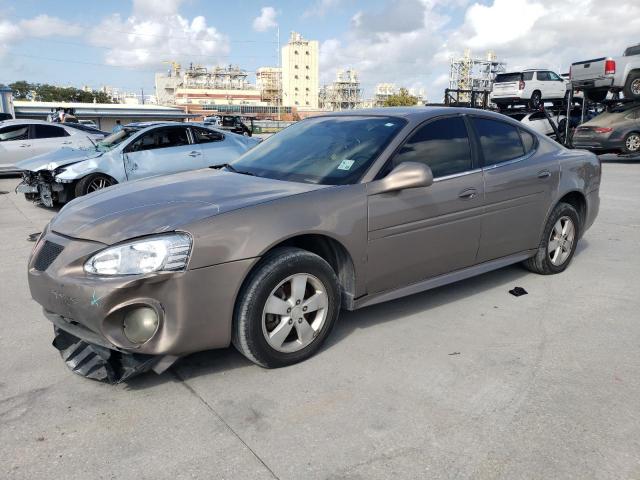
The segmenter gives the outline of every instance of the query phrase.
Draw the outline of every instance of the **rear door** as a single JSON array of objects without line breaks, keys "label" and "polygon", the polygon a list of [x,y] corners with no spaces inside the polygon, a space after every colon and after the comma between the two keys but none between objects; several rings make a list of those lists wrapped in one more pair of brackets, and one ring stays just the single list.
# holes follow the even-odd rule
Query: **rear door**
[{"label": "rear door", "polygon": [[195,143],[200,146],[203,156],[203,161],[206,166],[211,166],[230,162],[239,156],[242,152],[239,143],[233,141],[232,134],[226,135],[221,132],[196,126],[190,127]]},{"label": "rear door", "polygon": [[30,147],[29,136],[29,124],[14,124],[0,128],[0,167],[9,168],[13,167],[19,161],[29,158],[34,155]]},{"label": "rear door", "polygon": [[537,154],[538,140],[534,135],[512,124],[491,118],[472,116],[471,121],[482,156],[485,193],[485,209],[482,222],[480,246],[477,259],[478,263],[537,248],[541,229],[547,213],[553,193],[559,182],[559,162],[552,153],[541,155]]},{"label": "rear door", "polygon": [[159,127],[145,132],[131,141],[124,151],[125,168],[128,179],[133,179],[202,168],[205,166],[201,149],[199,145],[193,144],[187,126],[170,126],[168,127]]},{"label": "rear door", "polygon": [[63,127],[52,124],[33,124],[31,127],[29,143],[33,156],[48,152],[66,146],[72,146],[73,142],[68,132]]},{"label": "rear door", "polygon": [[483,178],[472,152],[465,121],[461,115],[430,120],[417,129],[382,170],[377,178],[382,178],[401,162],[422,162],[430,167],[434,176],[434,183],[428,187],[372,195],[368,197],[368,221],[367,286],[369,293],[390,290],[472,265],[475,261],[479,243],[483,190]]}]

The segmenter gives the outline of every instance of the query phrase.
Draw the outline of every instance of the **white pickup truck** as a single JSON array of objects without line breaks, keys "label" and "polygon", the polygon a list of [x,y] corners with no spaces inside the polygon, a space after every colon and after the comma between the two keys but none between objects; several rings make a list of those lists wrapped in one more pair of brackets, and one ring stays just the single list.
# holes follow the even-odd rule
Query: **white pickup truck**
[{"label": "white pickup truck", "polygon": [[622,91],[625,98],[640,100],[640,44],[626,48],[622,57],[605,57],[573,63],[570,70],[570,79],[575,87],[584,90],[587,97],[595,101],[603,101],[609,91],[617,94]]}]

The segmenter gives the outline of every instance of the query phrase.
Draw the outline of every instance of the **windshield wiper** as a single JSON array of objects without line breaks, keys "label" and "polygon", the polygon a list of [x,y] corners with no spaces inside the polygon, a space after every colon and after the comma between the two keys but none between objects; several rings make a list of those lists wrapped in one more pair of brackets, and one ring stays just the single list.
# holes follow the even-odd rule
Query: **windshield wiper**
[{"label": "windshield wiper", "polygon": [[90,136],[87,135],[87,137],[93,145],[97,152],[98,150],[99,152],[97,145]]},{"label": "windshield wiper", "polygon": [[252,176],[256,176],[255,174],[251,172],[238,170],[230,164],[228,163],[222,163],[224,164],[220,164],[212,166],[209,168],[216,169],[225,168],[235,173]]}]

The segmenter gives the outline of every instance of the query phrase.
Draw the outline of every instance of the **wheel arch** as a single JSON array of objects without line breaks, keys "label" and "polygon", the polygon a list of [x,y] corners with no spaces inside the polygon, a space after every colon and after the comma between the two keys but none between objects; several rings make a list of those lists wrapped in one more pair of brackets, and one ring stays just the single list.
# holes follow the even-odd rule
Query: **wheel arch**
[{"label": "wheel arch", "polygon": [[[287,247],[294,247],[314,253],[324,259],[332,268],[337,276],[341,293],[341,304],[343,308],[350,310],[354,308],[354,303],[356,284],[355,266],[351,255],[345,246],[340,242],[334,238],[328,235],[320,233],[307,233],[293,236],[285,239],[271,246],[262,253],[261,258],[280,248]],[[247,274],[243,282],[243,286],[250,277],[253,272],[261,264],[258,261]]]},{"label": "wheel arch", "polygon": [[[587,215],[587,203],[585,195],[581,192],[577,190],[573,190],[566,193],[558,200],[554,206],[554,208],[560,203],[567,203],[571,205],[575,208],[578,213],[580,219],[581,225],[579,226],[583,227],[586,221]],[[583,230],[581,227],[581,232]]]}]

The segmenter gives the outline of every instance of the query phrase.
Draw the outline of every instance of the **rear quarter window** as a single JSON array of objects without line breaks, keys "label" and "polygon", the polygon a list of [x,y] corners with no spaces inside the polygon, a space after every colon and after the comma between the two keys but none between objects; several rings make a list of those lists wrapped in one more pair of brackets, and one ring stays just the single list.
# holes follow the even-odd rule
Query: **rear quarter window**
[{"label": "rear quarter window", "polygon": [[536,149],[536,139],[534,135],[527,131],[520,129],[520,133],[523,146],[525,154],[527,154]]},{"label": "rear quarter window", "polygon": [[519,73],[506,73],[498,74],[495,79],[494,83],[498,83],[517,82],[521,80],[522,78],[522,73],[517,72]]},{"label": "rear quarter window", "polygon": [[487,166],[498,164],[521,157],[525,153],[519,130],[522,130],[507,123],[497,120],[476,117],[472,117],[472,122],[479,139],[484,160],[484,165]]}]

